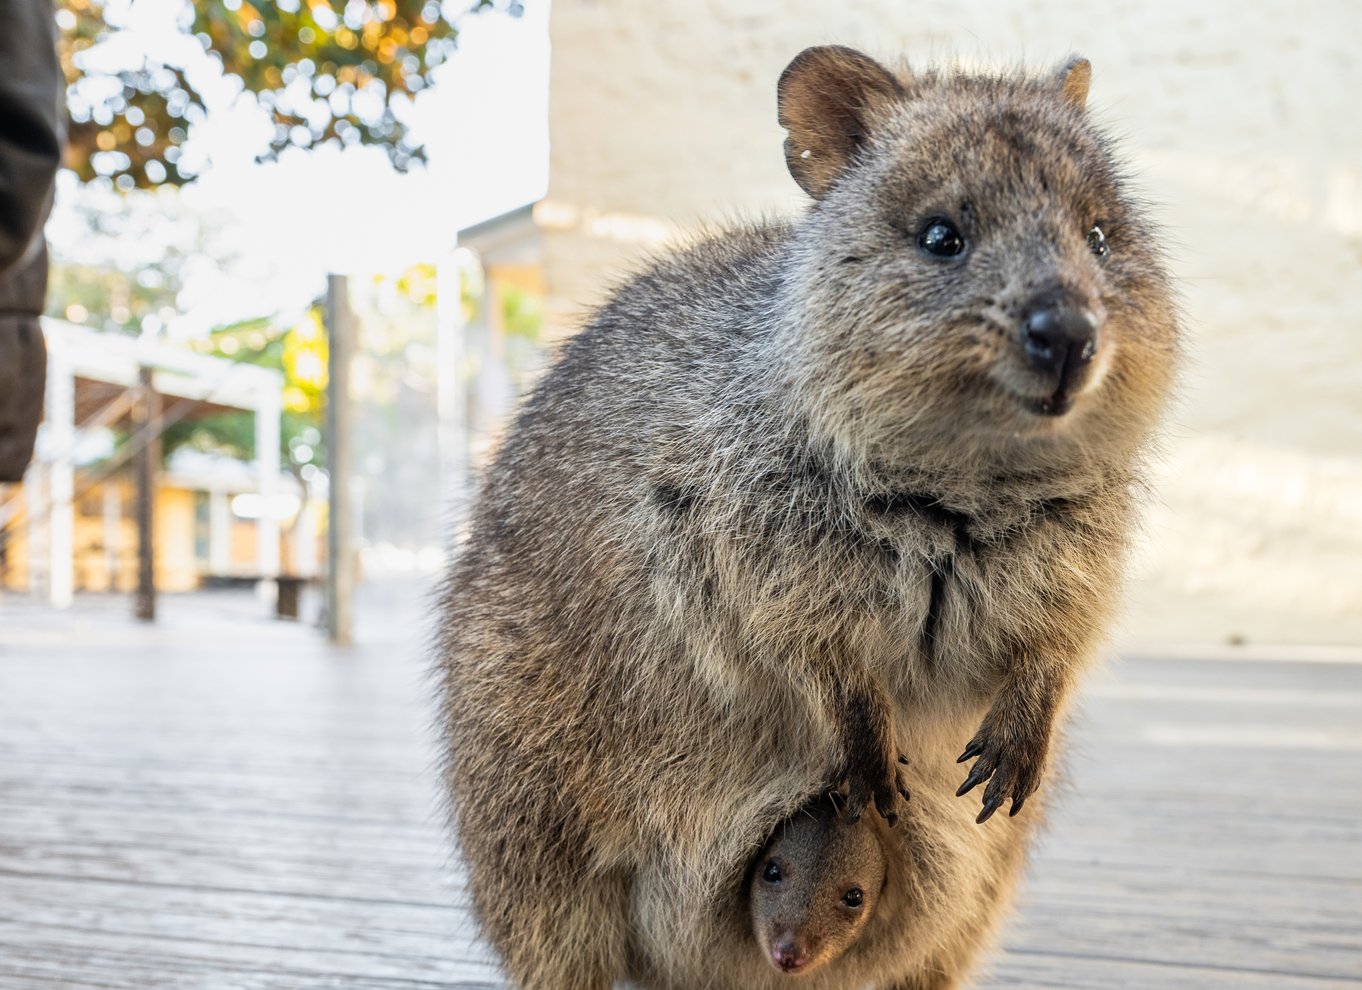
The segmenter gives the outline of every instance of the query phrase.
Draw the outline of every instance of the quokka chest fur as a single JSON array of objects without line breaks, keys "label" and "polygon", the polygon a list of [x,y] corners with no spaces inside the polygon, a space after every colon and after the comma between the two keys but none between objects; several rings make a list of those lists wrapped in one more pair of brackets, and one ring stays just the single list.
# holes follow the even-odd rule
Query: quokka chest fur
[{"label": "quokka chest fur", "polygon": [[489,472],[442,599],[439,671],[451,803],[478,922],[518,987],[601,990],[626,977],[647,988],[763,988],[783,985],[752,937],[741,894],[743,869],[775,825],[828,789],[843,791],[847,815],[871,814],[885,836],[886,882],[873,918],[846,953],[800,981],[805,988],[950,988],[964,978],[1006,906],[1044,797],[1067,696],[1100,645],[1116,599],[1142,464],[1177,362],[1177,320],[1154,233],[1125,189],[1110,148],[1085,112],[1089,65],[1076,59],[1051,76],[892,73],[859,52],[828,46],[799,54],[777,86],[789,170],[815,202],[801,219],[725,231],[660,260],[622,285],[565,350],[524,406]]}]

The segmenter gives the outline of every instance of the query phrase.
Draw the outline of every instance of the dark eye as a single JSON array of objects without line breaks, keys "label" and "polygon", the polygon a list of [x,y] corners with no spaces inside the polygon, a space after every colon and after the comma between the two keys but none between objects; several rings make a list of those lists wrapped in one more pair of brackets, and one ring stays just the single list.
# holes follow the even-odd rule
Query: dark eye
[{"label": "dark eye", "polygon": [[1099,225],[1094,225],[1088,232],[1086,236],[1086,241],[1091,251],[1099,258],[1105,257],[1109,252],[1109,247],[1104,233]]},{"label": "dark eye", "polygon": [[773,860],[767,863],[763,871],[763,879],[769,883],[779,883],[782,879],[781,870],[776,862]]},{"label": "dark eye", "polygon": [[961,254],[965,247],[964,238],[950,221],[942,218],[934,218],[925,225],[918,236],[918,242],[921,249],[932,255],[940,257],[952,257]]},{"label": "dark eye", "polygon": [[842,900],[843,904],[850,908],[858,908],[862,906],[863,902],[863,891],[859,888],[852,888],[843,895]]}]

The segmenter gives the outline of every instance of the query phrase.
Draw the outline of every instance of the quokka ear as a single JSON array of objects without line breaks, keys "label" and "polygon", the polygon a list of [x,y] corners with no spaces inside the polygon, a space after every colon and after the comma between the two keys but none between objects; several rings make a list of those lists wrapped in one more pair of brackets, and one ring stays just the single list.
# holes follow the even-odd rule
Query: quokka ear
[{"label": "quokka ear", "polygon": [[795,181],[816,200],[822,198],[868,137],[876,109],[905,94],[898,80],[878,62],[855,50],[839,45],[807,48],[792,60],[778,81],[778,120],[788,133],[784,146],[787,165]]},{"label": "quokka ear", "polygon": [[1076,108],[1082,110],[1085,106],[1091,80],[1092,71],[1090,61],[1080,56],[1074,56],[1057,72],[1056,77],[1063,99]]}]

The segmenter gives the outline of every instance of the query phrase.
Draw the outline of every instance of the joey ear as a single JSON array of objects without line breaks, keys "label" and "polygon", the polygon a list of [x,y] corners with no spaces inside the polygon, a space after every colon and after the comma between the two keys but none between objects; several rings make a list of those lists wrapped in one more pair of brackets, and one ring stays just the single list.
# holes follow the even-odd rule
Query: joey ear
[{"label": "joey ear", "polygon": [[1074,56],[1057,73],[1056,78],[1060,86],[1062,96],[1066,102],[1081,110],[1085,106],[1091,80],[1091,63],[1081,56]]},{"label": "joey ear", "polygon": [[795,181],[815,199],[821,199],[867,138],[875,108],[904,94],[898,79],[876,61],[855,50],[840,46],[810,47],[795,57],[783,72],[778,83],[778,121],[789,132],[784,144],[787,166]]}]

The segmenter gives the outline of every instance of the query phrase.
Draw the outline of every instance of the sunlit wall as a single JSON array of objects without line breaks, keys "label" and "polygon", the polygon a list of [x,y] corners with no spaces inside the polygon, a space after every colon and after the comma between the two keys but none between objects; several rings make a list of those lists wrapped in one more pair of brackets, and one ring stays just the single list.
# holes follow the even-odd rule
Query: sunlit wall
[{"label": "sunlit wall", "polygon": [[1157,204],[1186,304],[1192,356],[1136,567],[1123,643],[1248,642],[1362,643],[1362,125],[1355,101],[1362,90],[1361,7],[1342,1],[1311,3],[1162,2],[1096,5],[1053,1],[834,4],[816,0],[701,0],[687,4],[643,4],[617,0],[555,0],[552,13],[551,168],[549,195],[535,214],[546,232],[547,317],[554,332],[567,332],[615,271],[683,230],[728,217],[798,209],[803,197],[785,172],[775,111],[775,82],[787,60],[807,45],[837,42],[916,63],[951,57],[970,64],[1050,66],[1079,51],[1095,65],[1090,108],[1126,148],[1142,189]]}]

